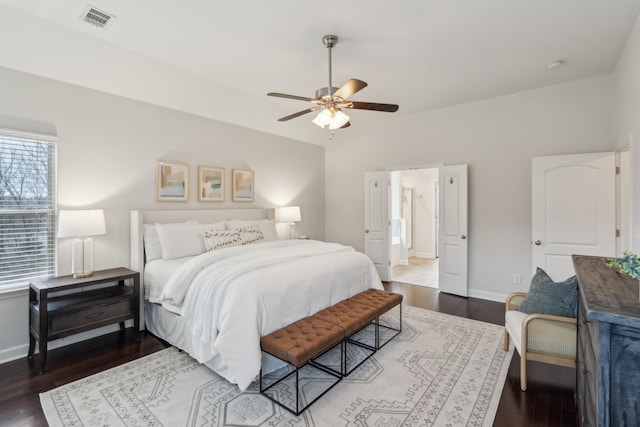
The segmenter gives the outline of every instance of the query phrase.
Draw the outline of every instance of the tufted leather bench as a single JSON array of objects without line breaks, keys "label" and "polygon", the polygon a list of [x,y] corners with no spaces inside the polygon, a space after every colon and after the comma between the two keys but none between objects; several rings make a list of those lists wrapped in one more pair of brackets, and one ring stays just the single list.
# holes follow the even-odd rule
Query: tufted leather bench
[{"label": "tufted leather bench", "polygon": [[[346,376],[363,363],[374,353],[376,349],[352,340],[350,338],[373,321],[378,315],[378,311],[376,307],[366,305],[347,299],[323,310],[313,315],[313,317],[332,323],[340,327],[344,330],[345,337],[342,352],[343,356],[342,367],[342,374]],[[347,356],[347,344],[348,342],[364,348],[370,352],[367,356],[356,361],[350,360]]]},{"label": "tufted leather bench", "polygon": [[376,308],[378,317],[402,302],[403,298],[402,295],[386,291],[375,289],[369,289],[349,298],[350,301]]},{"label": "tufted leather bench", "polygon": [[[400,333],[402,329],[402,316],[401,303],[403,299],[402,295],[382,290],[374,289],[369,289],[347,299],[349,301],[376,309],[376,316],[372,320],[375,324],[375,350],[379,349]],[[400,306],[399,323],[399,327],[395,328],[391,326],[380,324],[380,316],[397,306]],[[380,328],[390,331],[396,332],[389,336],[382,342],[380,338]]]},{"label": "tufted leather bench", "polygon": [[[301,413],[347,375],[365,361],[380,348],[401,332],[402,320],[402,312],[401,307],[402,295],[375,289],[369,289],[329,307],[311,316],[302,319],[262,337],[260,342],[262,350],[292,365],[294,370],[264,388],[262,371],[260,375],[260,393],[296,415]],[[322,380],[329,386],[313,399],[306,398],[300,399],[299,371],[308,364],[336,378],[333,382]],[[347,366],[347,343],[355,344],[371,351],[371,353],[349,370]],[[340,343],[340,372],[320,363],[316,360],[330,350],[336,347]],[[400,326],[396,328],[380,324],[380,316],[400,304]],[[368,345],[353,338],[358,332],[368,327],[373,321],[374,327],[374,346]],[[268,391],[286,381],[295,374],[295,393],[288,391]],[[391,330],[396,332],[380,345],[380,328]],[[295,405],[288,406],[276,397],[295,394]],[[302,400],[309,403],[302,405]]]},{"label": "tufted leather bench", "polygon": [[270,354],[299,368],[313,358],[342,340],[344,337],[344,330],[339,326],[315,317],[306,317],[276,331],[262,338],[260,343],[262,350]]},{"label": "tufted leather bench", "polygon": [[[302,412],[342,379],[342,372],[337,372],[332,369],[312,360],[339,344],[341,349],[340,360],[340,366],[344,358],[342,351],[343,347],[342,342],[345,336],[343,328],[332,323],[311,316],[299,320],[272,333],[261,338],[260,344],[263,351],[276,357],[294,366],[294,370],[268,386],[264,388],[262,371],[260,375],[260,393],[296,415]],[[326,382],[327,388],[313,399],[301,399],[299,375],[301,369],[308,363],[336,379],[332,382]],[[287,406],[278,397],[278,392],[271,394],[269,390],[281,384],[295,373],[295,405]],[[304,406],[303,401],[309,402]],[[288,389],[285,393],[289,393]]]}]

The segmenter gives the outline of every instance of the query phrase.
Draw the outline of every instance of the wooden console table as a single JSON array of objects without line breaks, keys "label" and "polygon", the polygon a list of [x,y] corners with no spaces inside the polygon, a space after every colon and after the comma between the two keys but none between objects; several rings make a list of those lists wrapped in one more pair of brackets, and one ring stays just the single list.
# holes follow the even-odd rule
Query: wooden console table
[{"label": "wooden console table", "polygon": [[[134,319],[134,334],[136,341],[140,341],[139,326],[140,286],[139,273],[126,268],[116,268],[94,272],[92,277],[78,279],[68,276],[56,277],[40,280],[35,280],[30,283],[29,302],[29,324],[30,338],[28,358],[33,359],[36,340],[39,344],[40,362],[38,373],[42,373],[45,369],[48,341],[118,322],[123,331],[125,320]],[[127,280],[132,282],[131,286],[124,286]],[[105,287],[109,282],[115,285]]]},{"label": "wooden console table", "polygon": [[606,265],[606,258],[598,257],[573,255],[573,262],[578,280],[578,337],[576,371],[576,403],[578,407],[580,424],[584,426],[640,426],[640,309],[638,281],[626,275],[621,274]]}]

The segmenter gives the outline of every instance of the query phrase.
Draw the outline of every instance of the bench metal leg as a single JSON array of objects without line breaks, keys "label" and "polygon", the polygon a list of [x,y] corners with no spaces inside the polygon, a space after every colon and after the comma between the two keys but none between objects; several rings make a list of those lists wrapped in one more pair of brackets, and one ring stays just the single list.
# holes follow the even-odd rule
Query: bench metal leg
[{"label": "bench metal leg", "polygon": [[[306,410],[310,406],[318,400],[338,383],[342,380],[342,362],[340,367],[340,371],[336,371],[329,367],[325,366],[314,360],[309,360],[308,362],[298,367],[294,365],[288,364],[294,368],[294,371],[288,373],[273,383],[265,387],[263,380],[263,373],[261,368],[260,375],[260,393],[283,408],[297,416]],[[300,370],[308,366],[312,367],[336,378],[336,380],[313,400],[305,405],[302,401],[302,396],[300,388]],[[285,403],[281,402],[273,395],[267,392],[274,387],[292,376],[295,375],[294,381],[295,387],[295,407],[288,407]],[[315,360],[338,346],[340,349],[340,362],[344,361],[344,354],[343,339],[328,349],[324,351],[314,358]]]}]

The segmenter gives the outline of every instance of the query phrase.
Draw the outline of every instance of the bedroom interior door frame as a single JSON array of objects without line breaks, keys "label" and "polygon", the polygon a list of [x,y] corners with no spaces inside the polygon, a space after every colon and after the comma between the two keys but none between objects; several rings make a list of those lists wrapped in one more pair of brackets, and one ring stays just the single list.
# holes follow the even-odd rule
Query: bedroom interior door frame
[{"label": "bedroom interior door frame", "polygon": [[[383,281],[392,281],[391,258],[391,199],[390,195],[391,173],[397,171],[423,169],[439,169],[438,185],[438,193],[439,197],[438,212],[435,219],[439,223],[436,252],[439,258],[439,289],[445,292],[463,296],[468,296],[467,262],[467,164],[453,166],[435,165],[397,169],[380,172],[365,172],[365,253],[372,259]],[[452,192],[451,188],[443,188],[445,179],[453,179],[454,184],[449,185],[457,191]],[[449,236],[445,230],[455,231],[454,235]]]}]

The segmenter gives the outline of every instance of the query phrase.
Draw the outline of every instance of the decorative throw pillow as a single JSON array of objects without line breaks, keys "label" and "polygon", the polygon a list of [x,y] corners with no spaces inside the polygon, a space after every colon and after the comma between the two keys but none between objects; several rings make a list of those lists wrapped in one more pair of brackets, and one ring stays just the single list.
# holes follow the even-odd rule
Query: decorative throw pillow
[{"label": "decorative throw pillow", "polygon": [[537,268],[536,272],[531,281],[529,291],[522,304],[518,310],[528,314],[536,313],[562,316],[575,318],[577,310],[577,279],[575,275],[562,282],[554,282],[543,269]]},{"label": "decorative throw pillow", "polygon": [[243,220],[233,219],[228,221],[227,222],[227,228],[235,230],[246,227],[254,225],[258,225],[262,232],[264,241],[270,242],[271,241],[277,241],[278,237],[274,221],[269,219],[255,220]]},{"label": "decorative throw pillow", "polygon": [[261,230],[261,226],[257,224],[249,226],[240,228],[235,230],[240,236],[242,246],[243,245],[251,244],[259,242],[264,240],[264,236]]},{"label": "decorative throw pillow", "polygon": [[203,236],[205,245],[207,251],[211,251],[217,249],[243,245],[241,237],[237,230],[226,230],[214,229],[205,232]]}]

